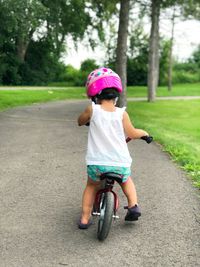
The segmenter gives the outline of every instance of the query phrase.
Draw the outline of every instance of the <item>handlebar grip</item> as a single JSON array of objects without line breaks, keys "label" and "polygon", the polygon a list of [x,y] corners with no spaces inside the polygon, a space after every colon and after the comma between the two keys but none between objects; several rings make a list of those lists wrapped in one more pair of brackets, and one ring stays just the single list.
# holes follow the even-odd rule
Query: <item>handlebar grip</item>
[{"label": "handlebar grip", "polygon": [[132,140],[130,137],[127,137],[126,139],[126,143],[127,143]]},{"label": "handlebar grip", "polygon": [[152,142],[153,141],[153,137],[151,136],[144,136],[142,137],[141,138],[141,139],[146,141],[148,144]]}]

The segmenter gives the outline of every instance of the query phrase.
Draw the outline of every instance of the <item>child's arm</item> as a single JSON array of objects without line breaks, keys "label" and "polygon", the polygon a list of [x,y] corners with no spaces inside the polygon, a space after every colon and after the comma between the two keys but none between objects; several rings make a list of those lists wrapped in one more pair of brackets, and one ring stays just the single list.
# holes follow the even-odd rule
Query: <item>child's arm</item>
[{"label": "child's arm", "polygon": [[138,129],[134,128],[127,112],[125,111],[123,115],[123,125],[126,135],[132,139],[139,139],[144,136],[149,136],[149,134],[145,131],[141,129]]},{"label": "child's arm", "polygon": [[80,126],[84,125],[89,122],[92,114],[92,105],[89,105],[85,110],[83,113],[82,112],[78,118],[78,125]]}]

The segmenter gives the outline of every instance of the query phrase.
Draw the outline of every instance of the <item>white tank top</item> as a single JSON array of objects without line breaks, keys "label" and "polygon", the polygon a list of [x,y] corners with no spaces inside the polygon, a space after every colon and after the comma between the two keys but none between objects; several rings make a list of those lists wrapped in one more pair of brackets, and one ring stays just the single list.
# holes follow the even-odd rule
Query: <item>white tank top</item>
[{"label": "white tank top", "polygon": [[88,144],[86,158],[86,165],[102,165],[113,166],[130,167],[132,160],[129,153],[127,145],[125,139],[125,135],[122,122],[124,112],[126,108],[118,108],[113,112],[106,111],[101,108],[101,105],[95,104],[92,101],[92,116],[90,120],[90,124],[88,138]]}]

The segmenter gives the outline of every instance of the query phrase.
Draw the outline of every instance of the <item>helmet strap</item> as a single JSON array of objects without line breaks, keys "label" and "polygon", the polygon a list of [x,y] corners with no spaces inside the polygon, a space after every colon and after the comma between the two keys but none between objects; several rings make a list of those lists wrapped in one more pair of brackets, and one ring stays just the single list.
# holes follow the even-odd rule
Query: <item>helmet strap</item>
[{"label": "helmet strap", "polygon": [[116,107],[119,97],[116,97],[114,101],[114,104]]},{"label": "helmet strap", "polygon": [[93,96],[92,98],[91,96],[92,103],[93,101],[96,105],[97,103],[97,97]]}]

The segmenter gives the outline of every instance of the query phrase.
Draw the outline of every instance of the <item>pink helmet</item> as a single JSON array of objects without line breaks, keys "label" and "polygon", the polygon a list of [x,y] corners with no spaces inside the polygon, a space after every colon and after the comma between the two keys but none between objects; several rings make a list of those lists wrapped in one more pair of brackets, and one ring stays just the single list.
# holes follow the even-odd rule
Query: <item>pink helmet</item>
[{"label": "pink helmet", "polygon": [[87,92],[88,97],[92,97],[98,94],[103,90],[107,88],[115,88],[120,94],[123,90],[121,80],[118,74],[117,74],[109,68],[102,67],[97,69],[96,69],[89,74],[87,80],[86,84]]}]

